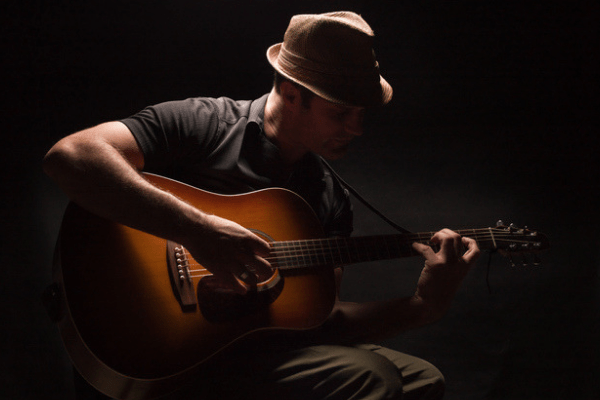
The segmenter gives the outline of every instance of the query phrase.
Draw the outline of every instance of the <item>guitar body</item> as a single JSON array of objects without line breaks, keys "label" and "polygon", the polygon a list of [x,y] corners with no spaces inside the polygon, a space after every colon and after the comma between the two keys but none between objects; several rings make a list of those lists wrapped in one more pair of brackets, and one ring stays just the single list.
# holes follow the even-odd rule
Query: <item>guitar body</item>
[{"label": "guitar body", "polygon": [[[245,296],[223,289],[211,275],[177,244],[96,216],[71,203],[65,213],[55,256],[55,283],[52,295],[59,300],[57,318],[63,340],[74,365],[85,379],[102,392],[114,398],[132,400],[146,400],[172,392],[194,374],[201,379],[202,369],[214,357],[235,355],[234,343],[261,333],[306,330],[319,326],[329,316],[335,301],[335,280],[332,266],[418,255],[411,247],[412,242],[428,243],[434,232],[337,239],[324,237],[320,224],[313,211],[302,198],[285,189],[269,189],[236,196],[216,195],[160,176],[145,174],[148,180],[202,210],[236,222],[272,243],[270,261],[275,270]],[[525,254],[546,249],[549,245],[546,235],[512,226],[456,231],[476,240],[481,249],[500,250],[508,254]],[[291,340],[295,335],[269,335],[270,339]]]},{"label": "guitar body", "polygon": [[[241,338],[266,330],[300,330],[316,327],[328,317],[335,300],[335,286],[332,268],[321,268],[305,274],[283,275],[275,299],[241,315],[222,319],[206,318],[200,299],[197,305],[184,308],[175,289],[178,283],[168,272],[168,241],[96,216],[71,203],[65,213],[58,241],[56,278],[63,300],[63,315],[59,323],[64,343],[75,366],[86,380],[108,396],[125,399],[146,399],[169,393],[191,375],[197,373],[205,362]],[[175,181],[153,175],[146,175],[151,182],[205,211],[236,222],[271,241],[282,241],[323,237],[320,224],[310,207],[297,195],[282,189],[269,189],[242,195],[224,196],[209,193]],[[203,277],[189,278],[191,286],[196,289]]]}]

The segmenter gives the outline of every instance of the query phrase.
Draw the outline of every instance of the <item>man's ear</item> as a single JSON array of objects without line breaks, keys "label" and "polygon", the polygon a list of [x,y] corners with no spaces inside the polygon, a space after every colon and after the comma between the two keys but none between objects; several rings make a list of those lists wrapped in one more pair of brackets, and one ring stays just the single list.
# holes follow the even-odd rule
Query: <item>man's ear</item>
[{"label": "man's ear", "polygon": [[286,107],[293,108],[298,108],[301,104],[301,95],[300,90],[297,86],[292,83],[288,81],[283,81],[280,85],[280,93]]}]

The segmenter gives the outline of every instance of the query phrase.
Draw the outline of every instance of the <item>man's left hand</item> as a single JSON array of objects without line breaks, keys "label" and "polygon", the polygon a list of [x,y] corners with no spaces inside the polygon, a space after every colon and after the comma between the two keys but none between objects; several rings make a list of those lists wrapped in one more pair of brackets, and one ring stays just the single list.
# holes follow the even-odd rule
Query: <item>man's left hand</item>
[{"label": "man's left hand", "polygon": [[419,243],[413,243],[413,248],[425,258],[425,265],[422,271],[417,285],[417,289],[414,297],[424,306],[427,314],[425,318],[429,320],[439,319],[448,309],[455,294],[465,276],[478,259],[480,251],[475,240],[467,237],[462,237],[455,232],[448,229],[443,229],[432,236],[431,243],[439,246],[439,251],[435,252],[432,247]]}]

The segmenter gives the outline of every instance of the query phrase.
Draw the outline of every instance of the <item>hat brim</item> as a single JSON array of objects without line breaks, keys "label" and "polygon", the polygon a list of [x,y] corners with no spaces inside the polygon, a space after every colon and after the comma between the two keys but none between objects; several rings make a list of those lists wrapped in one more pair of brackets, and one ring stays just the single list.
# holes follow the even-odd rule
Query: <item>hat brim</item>
[{"label": "hat brim", "polygon": [[378,106],[387,104],[391,99],[393,94],[393,90],[390,84],[379,74],[380,93],[382,94],[375,99],[371,96],[363,98],[355,98],[350,100],[328,88],[323,85],[317,85],[298,75],[295,75],[281,66],[279,62],[279,56],[283,43],[279,43],[269,47],[267,51],[267,59],[274,69],[285,77],[296,83],[305,87],[326,100],[336,103],[351,106]]}]

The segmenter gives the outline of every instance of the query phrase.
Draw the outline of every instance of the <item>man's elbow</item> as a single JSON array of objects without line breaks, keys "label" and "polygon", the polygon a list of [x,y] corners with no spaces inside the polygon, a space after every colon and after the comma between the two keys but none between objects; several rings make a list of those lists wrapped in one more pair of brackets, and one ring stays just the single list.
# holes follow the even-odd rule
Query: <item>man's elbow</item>
[{"label": "man's elbow", "polygon": [[88,169],[92,159],[102,154],[102,147],[97,143],[82,138],[75,133],[62,139],[55,144],[47,153],[44,157],[42,163],[43,172],[59,184],[64,181],[68,181],[81,175],[85,175],[86,170]]},{"label": "man's elbow", "polygon": [[56,179],[67,166],[74,164],[76,150],[68,138],[65,138],[56,143],[45,155],[42,161],[42,166],[44,173],[53,179]]}]

